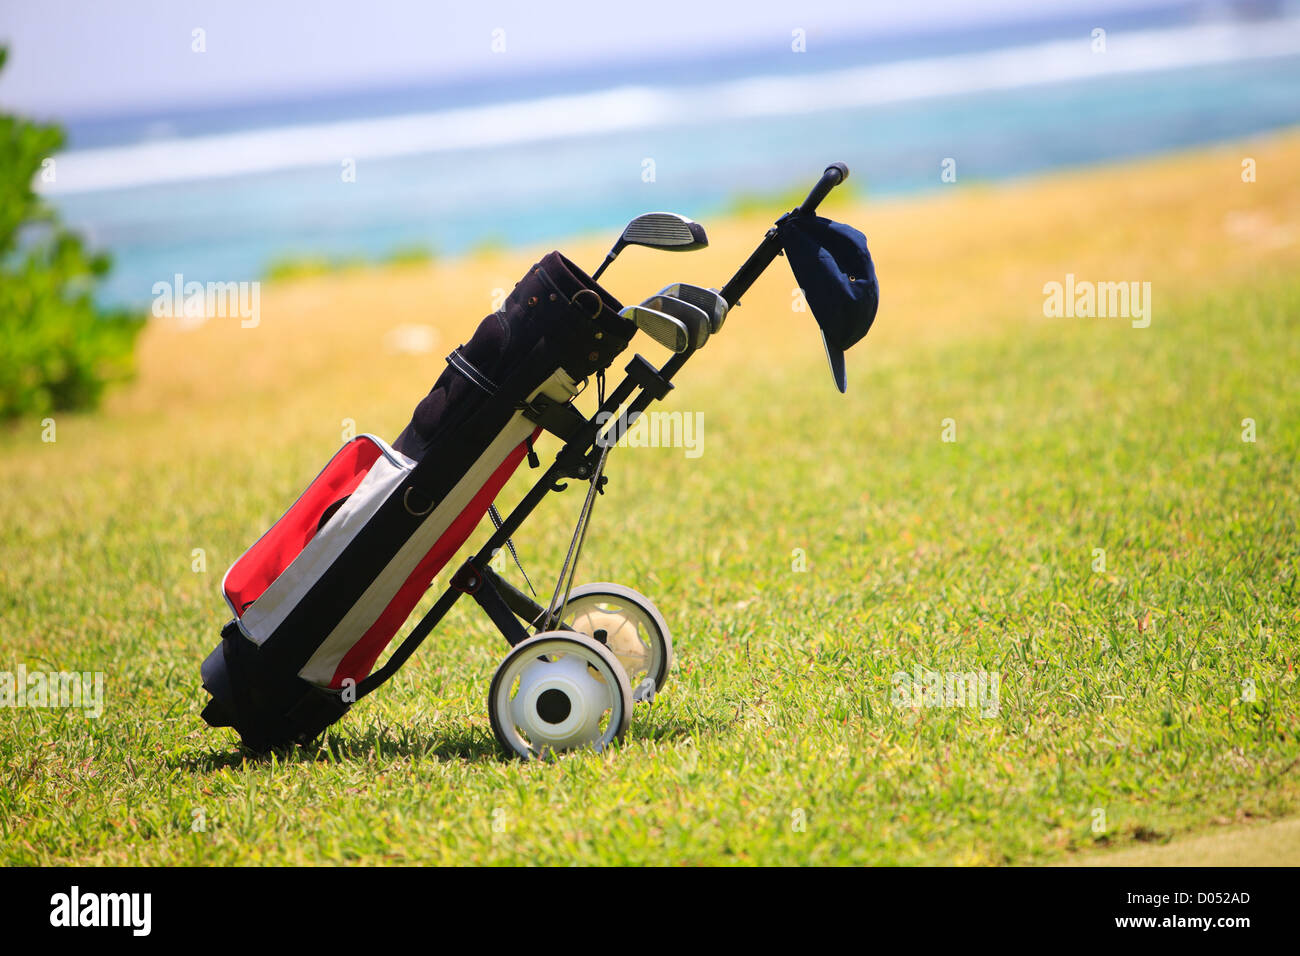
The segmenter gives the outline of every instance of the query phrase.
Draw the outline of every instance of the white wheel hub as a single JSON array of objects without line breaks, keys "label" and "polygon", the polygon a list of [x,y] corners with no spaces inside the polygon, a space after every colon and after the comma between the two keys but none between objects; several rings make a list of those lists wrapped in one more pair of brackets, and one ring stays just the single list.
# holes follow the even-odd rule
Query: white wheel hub
[{"label": "white wheel hub", "polygon": [[592,635],[603,629],[606,636],[605,644],[619,660],[633,683],[645,674],[648,668],[651,650],[647,643],[641,636],[636,618],[630,613],[621,609],[609,610],[593,603],[582,608],[574,615],[571,626],[581,633]]},{"label": "white wheel hub", "polygon": [[588,636],[572,631],[545,632],[515,645],[495,671],[488,693],[489,714],[494,734],[505,748],[524,758],[537,758],[561,751],[589,748],[599,751],[625,736],[634,702],[626,675],[617,658],[603,645]]},{"label": "white wheel hub", "polygon": [[569,628],[592,637],[604,645],[618,660],[633,690],[634,699],[638,702],[650,701],[665,683],[672,665],[672,639],[663,617],[647,597],[630,588],[607,581],[580,585],[572,591],[560,617]]},{"label": "white wheel hub", "polygon": [[536,658],[524,665],[518,676],[519,688],[510,705],[511,715],[517,726],[523,730],[535,747],[565,750],[596,743],[601,735],[600,720],[614,702],[609,686],[592,673],[587,662],[576,655],[566,655],[553,659]]}]

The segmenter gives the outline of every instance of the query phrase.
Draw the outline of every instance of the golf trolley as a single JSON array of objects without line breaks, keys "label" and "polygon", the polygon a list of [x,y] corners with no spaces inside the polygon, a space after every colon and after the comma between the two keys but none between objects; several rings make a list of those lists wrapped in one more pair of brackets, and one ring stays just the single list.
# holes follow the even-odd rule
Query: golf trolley
[{"label": "golf trolley", "polygon": [[[845,165],[829,166],[802,205],[782,218],[721,291],[674,283],[635,306],[622,307],[594,282],[629,243],[682,252],[708,244],[702,226],[683,217],[657,212],[633,220],[590,280],[558,253],[551,253],[521,282],[501,312],[488,317],[470,342],[448,356],[448,367],[393,447],[367,435],[346,445],[284,517],[227,571],[222,588],[236,616],[203,666],[203,685],[213,695],[203,715],[212,726],[234,726],[252,750],[307,742],[395,674],[463,595],[474,599],[511,646],[489,684],[488,709],[494,735],[508,752],[526,758],[581,747],[602,749],[625,735],[635,704],[652,701],[668,679],[674,654],[669,626],[649,598],[620,584],[573,584],[596,498],[603,491],[608,454],[652,403],[666,397],[680,368],[720,330],[727,314],[778,254],[788,254],[793,268],[824,272],[799,276],[820,324],[837,382],[843,388],[843,350],[862,336],[875,314],[877,290],[862,234],[813,215],[820,201],[849,174]],[[492,569],[490,562],[504,547],[519,562],[511,539],[544,498],[576,481],[589,485],[564,562],[545,606]],[[370,670],[437,573],[487,512],[496,530],[452,575],[448,586],[382,665]],[[562,440],[554,460],[506,517],[491,503],[523,458],[541,467],[532,443],[543,430]],[[674,353],[660,368],[637,353],[625,366],[623,380],[605,394],[605,370],[638,329]],[[837,265],[870,301],[824,291]],[[594,375],[598,408],[589,418],[572,401]],[[844,316],[857,317],[854,331],[834,327]]]}]

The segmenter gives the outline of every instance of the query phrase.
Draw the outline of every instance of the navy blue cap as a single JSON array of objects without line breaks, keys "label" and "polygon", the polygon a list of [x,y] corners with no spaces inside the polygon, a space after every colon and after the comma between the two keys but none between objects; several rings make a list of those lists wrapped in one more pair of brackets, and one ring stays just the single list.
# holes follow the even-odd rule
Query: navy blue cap
[{"label": "navy blue cap", "polygon": [[837,386],[843,394],[847,388],[844,351],[864,337],[874,321],[879,301],[879,285],[864,235],[850,226],[821,217],[791,213],[782,217],[776,224],[789,263],[820,328],[828,359]]}]

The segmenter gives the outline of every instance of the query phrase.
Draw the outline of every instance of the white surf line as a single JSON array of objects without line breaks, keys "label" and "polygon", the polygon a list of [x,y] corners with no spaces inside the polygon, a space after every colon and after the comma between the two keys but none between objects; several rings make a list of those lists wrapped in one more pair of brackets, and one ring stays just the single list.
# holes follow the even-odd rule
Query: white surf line
[{"label": "white surf line", "polygon": [[125,146],[69,151],[58,156],[56,182],[34,184],[46,196],[334,165],[343,161],[395,157],[518,144],[683,123],[713,123],[728,119],[799,114],[900,103],[929,98],[1022,88],[1082,79],[1167,70],[1300,54],[1300,18],[1247,24],[1214,23],[1171,29],[1108,34],[1105,53],[1092,53],[1090,36],[998,50],[910,60],[796,76],[763,76],[690,87],[661,88],[634,87],[381,118],[279,127],[273,129],[154,141]]}]

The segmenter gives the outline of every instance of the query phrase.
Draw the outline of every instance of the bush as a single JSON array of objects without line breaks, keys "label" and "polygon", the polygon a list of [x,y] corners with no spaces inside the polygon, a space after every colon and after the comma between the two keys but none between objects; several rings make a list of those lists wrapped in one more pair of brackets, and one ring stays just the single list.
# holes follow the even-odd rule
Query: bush
[{"label": "bush", "polygon": [[[65,140],[59,127],[36,124],[18,117],[0,114],[0,420],[63,410],[94,408],[108,383],[128,377],[133,369],[133,346],[144,320],[129,312],[97,309],[92,298],[95,286],[110,268],[108,256],[87,252],[80,237],[61,226],[55,213],[36,195],[31,186],[45,159],[59,150]],[[0,47],[0,69],[7,53]]]}]

